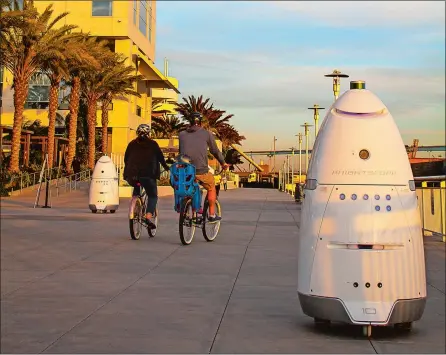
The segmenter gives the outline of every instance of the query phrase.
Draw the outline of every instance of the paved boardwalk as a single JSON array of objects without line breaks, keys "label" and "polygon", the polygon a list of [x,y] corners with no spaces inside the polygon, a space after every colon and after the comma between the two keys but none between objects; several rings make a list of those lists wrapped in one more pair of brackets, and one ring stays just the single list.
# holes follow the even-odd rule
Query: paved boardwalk
[{"label": "paved boardwalk", "polygon": [[312,319],[302,314],[296,293],[296,252],[300,211],[288,195],[273,190],[241,189],[221,193],[224,216],[221,232],[216,242],[206,243],[198,232],[191,246],[181,247],[177,229],[177,214],[172,211],[172,197],[164,198],[160,201],[161,214],[160,229],[154,239],[129,240],[127,216],[127,200],[123,200],[117,214],[95,215],[88,211],[85,190],[65,195],[53,200],[53,209],[32,209],[33,196],[2,200],[1,243],[1,353],[300,353],[445,353],[445,244],[434,240],[426,240],[426,248],[429,298],[424,316],[409,334],[397,334],[391,329],[377,329],[371,341],[362,337],[360,328],[335,324],[327,331],[315,330]]}]

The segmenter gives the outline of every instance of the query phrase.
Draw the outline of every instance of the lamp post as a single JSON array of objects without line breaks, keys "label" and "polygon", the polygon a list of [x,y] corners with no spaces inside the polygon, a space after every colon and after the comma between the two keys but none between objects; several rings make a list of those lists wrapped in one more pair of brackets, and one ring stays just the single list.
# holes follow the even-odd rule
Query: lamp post
[{"label": "lamp post", "polygon": [[296,148],[294,147],[289,148],[292,150],[292,173],[291,184],[294,185],[294,173],[295,157],[295,150]]},{"label": "lamp post", "polygon": [[315,135],[315,141],[318,133],[318,128],[319,114],[319,110],[321,110],[326,109],[318,106],[320,105],[317,104],[313,104],[315,105],[311,108],[307,108],[310,110],[313,110],[314,114],[315,130],[314,129]]},{"label": "lamp post", "polygon": [[306,122],[302,125],[300,126],[305,128],[306,146],[306,175],[308,172],[309,158],[308,154],[309,146],[309,127],[312,127],[312,125],[311,125]]},{"label": "lamp post", "polygon": [[286,184],[288,185],[290,182],[290,164],[289,159],[290,161],[289,157],[291,156],[287,155],[287,177]]},{"label": "lamp post", "polygon": [[298,136],[299,148],[299,183],[303,182],[301,180],[302,162],[302,153],[301,155],[302,149],[302,132],[295,136]]},{"label": "lamp post", "polygon": [[340,79],[343,78],[347,78],[350,76],[349,75],[341,73],[341,71],[334,69],[332,73],[324,75],[326,77],[332,77],[333,79],[333,91],[335,100],[333,101],[336,101],[339,95],[340,91]]},{"label": "lamp post", "polygon": [[275,171],[276,163],[276,144],[275,144],[277,140],[277,139],[274,135],[273,142],[273,149],[274,153],[273,158],[273,167],[272,171]]}]

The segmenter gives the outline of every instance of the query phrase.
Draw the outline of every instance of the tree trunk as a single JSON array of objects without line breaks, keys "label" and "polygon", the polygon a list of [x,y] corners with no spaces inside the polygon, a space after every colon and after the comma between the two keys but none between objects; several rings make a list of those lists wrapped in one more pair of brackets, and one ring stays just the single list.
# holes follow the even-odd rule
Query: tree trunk
[{"label": "tree trunk", "polygon": [[87,103],[88,107],[87,111],[88,133],[88,167],[93,170],[95,165],[95,130],[96,126],[97,104],[97,99],[95,95],[91,95],[91,96],[87,98]]},{"label": "tree trunk", "polygon": [[102,152],[103,154],[107,154],[108,137],[108,130],[109,116],[108,107],[111,103],[111,99],[104,99],[102,102],[102,108],[101,106],[102,114]]},{"label": "tree trunk", "polygon": [[9,167],[9,172],[19,172],[20,168],[19,164],[21,132],[22,128],[24,107],[28,93],[28,81],[25,75],[16,75],[14,79],[14,92],[13,96],[14,104],[14,114],[13,129],[11,143],[11,155]]},{"label": "tree trunk", "polygon": [[53,168],[53,164],[55,145],[55,132],[56,116],[58,105],[58,99],[60,80],[59,78],[55,78],[52,82],[50,89],[49,96],[49,112],[48,117],[49,121],[48,130],[48,143],[47,147],[48,155],[48,162],[49,168]]},{"label": "tree trunk", "polygon": [[70,112],[69,129],[69,135],[68,152],[66,158],[66,169],[70,174],[73,172],[72,167],[72,163],[76,152],[77,132],[77,124],[79,107],[80,95],[80,77],[74,77],[70,98],[69,108]]}]

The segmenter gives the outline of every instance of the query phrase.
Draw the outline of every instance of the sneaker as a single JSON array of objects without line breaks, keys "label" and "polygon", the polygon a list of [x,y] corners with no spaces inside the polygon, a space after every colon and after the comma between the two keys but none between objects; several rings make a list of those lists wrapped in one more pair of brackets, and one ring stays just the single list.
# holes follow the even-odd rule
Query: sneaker
[{"label": "sneaker", "polygon": [[208,222],[210,223],[214,223],[218,222],[222,220],[222,217],[217,215],[213,217],[211,216],[208,217]]},{"label": "sneaker", "polygon": [[155,224],[150,220],[147,220],[147,227],[152,230],[156,229],[157,228]]},{"label": "sneaker", "polygon": [[203,220],[201,216],[196,216],[198,217],[193,217],[192,219],[192,223],[195,225],[201,225]]},{"label": "sneaker", "polygon": [[155,224],[149,219],[148,219],[145,217],[143,217],[143,222],[148,226],[146,227],[152,230],[157,228]]}]

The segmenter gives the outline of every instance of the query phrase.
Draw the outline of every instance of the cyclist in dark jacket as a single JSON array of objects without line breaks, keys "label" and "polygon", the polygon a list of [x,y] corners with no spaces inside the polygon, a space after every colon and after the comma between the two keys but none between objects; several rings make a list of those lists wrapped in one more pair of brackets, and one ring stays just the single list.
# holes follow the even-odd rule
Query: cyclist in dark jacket
[{"label": "cyclist in dark jacket", "polygon": [[141,124],[137,129],[137,138],[131,141],[128,145],[125,153],[124,160],[125,165],[124,172],[124,178],[130,185],[134,187],[133,196],[140,195],[140,187],[136,185],[138,181],[147,193],[147,207],[145,216],[147,223],[150,228],[155,228],[155,225],[150,220],[154,214],[158,199],[157,190],[157,181],[160,177],[160,163],[167,172],[170,167],[167,165],[158,143],[150,138],[151,127],[146,124]]}]

